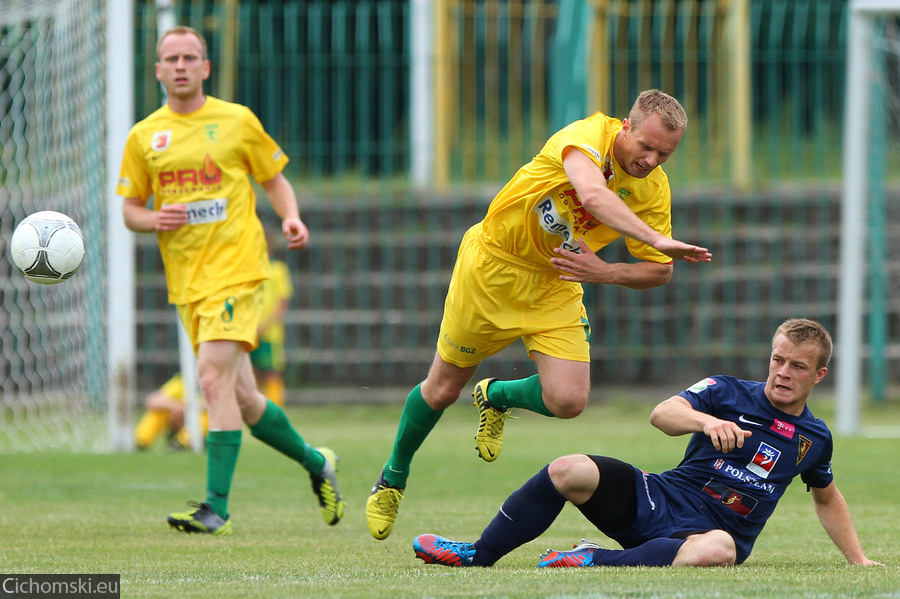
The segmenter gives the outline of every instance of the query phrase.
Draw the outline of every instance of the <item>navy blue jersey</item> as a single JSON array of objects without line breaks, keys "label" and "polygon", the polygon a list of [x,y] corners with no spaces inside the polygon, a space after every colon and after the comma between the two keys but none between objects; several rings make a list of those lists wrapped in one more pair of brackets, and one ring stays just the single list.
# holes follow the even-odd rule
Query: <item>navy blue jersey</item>
[{"label": "navy blue jersey", "polygon": [[734,423],[753,434],[744,440],[744,446],[727,454],[715,449],[709,437],[702,433],[692,434],[682,462],[674,469],[658,474],[641,473],[637,478],[638,504],[637,525],[616,539],[625,546],[632,546],[654,536],[667,536],[682,531],[722,529],[731,534],[737,544],[737,563],[743,562],[789,484],[798,474],[809,487],[824,488],[832,482],[831,461],[833,444],[831,434],[825,423],[814,417],[807,406],[799,417],[788,414],[773,407],[764,393],[765,382],[747,381],[721,375],[704,379],[680,394],[697,410]]}]

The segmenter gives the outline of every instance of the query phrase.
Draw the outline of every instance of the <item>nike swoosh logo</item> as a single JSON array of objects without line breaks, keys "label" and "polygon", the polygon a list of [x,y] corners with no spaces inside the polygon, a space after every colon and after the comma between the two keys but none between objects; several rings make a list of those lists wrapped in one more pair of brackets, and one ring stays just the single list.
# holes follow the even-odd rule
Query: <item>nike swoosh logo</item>
[{"label": "nike swoosh logo", "polygon": [[379,529],[378,532],[379,535],[383,535],[387,530],[388,529]]},{"label": "nike swoosh logo", "polygon": [[494,452],[493,452],[488,448],[487,447],[487,452],[490,457],[494,457]]},{"label": "nike swoosh logo", "polygon": [[738,419],[740,422],[756,426],[763,426],[763,424],[761,423],[746,419],[744,415],[740,415]]}]

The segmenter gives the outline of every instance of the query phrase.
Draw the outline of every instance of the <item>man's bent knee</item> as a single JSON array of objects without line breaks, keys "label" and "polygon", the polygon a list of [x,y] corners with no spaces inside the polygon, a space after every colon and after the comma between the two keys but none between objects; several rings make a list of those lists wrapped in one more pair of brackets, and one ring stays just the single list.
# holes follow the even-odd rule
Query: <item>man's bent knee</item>
[{"label": "man's bent knee", "polygon": [[583,454],[575,454],[558,458],[551,463],[548,468],[548,473],[554,486],[563,497],[577,505],[584,503],[596,490],[599,483],[599,472],[596,464],[587,456]]},{"label": "man's bent knee", "polygon": [[686,542],[679,550],[672,566],[693,566],[698,567],[733,566],[736,561],[736,548],[733,538],[726,532],[722,530],[713,530],[708,532],[689,536]]},{"label": "man's bent knee", "polygon": [[568,395],[552,396],[545,391],[543,395],[543,402],[547,409],[556,417],[562,419],[570,419],[579,416],[584,410],[587,404],[588,397],[586,393],[582,395]]}]

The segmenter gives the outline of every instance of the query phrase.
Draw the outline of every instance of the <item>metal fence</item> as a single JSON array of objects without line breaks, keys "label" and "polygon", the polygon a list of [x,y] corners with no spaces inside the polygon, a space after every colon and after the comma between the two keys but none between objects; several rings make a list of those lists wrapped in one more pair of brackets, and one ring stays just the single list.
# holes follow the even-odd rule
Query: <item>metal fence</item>
[{"label": "metal fence", "polygon": [[[434,163],[430,185],[411,185],[411,104],[429,83],[411,80],[413,3],[394,1],[240,2],[232,12],[212,1],[178,3],[179,20],[206,33],[214,66],[209,92],[250,106],[292,159],[288,173],[301,197],[301,211],[313,234],[309,250],[288,256],[296,290],[287,323],[288,386],[411,384],[423,377],[433,354],[443,297],[462,231],[481,218],[491,198],[517,168],[532,158],[555,127],[596,110],[623,117],[640,89],[659,86],[682,99],[691,122],[677,154],[665,165],[673,185],[675,236],[710,246],[715,255],[712,265],[677,265],[672,282],[664,288],[640,292],[608,287],[588,287],[585,296],[593,330],[594,379],[612,382],[691,381],[692,377],[724,370],[746,377],[763,376],[770,334],[784,318],[801,315],[819,319],[834,331],[836,309],[846,1],[558,0],[437,0],[427,4],[432,12]],[[164,283],[153,239],[142,237],[139,255],[140,384],[155,385],[177,367],[174,312],[165,305]],[[162,101],[152,71],[156,27],[152,4],[138,7],[138,119]],[[491,369],[529,374],[533,369],[520,346],[489,360]],[[602,255],[607,260],[626,259],[622,248],[612,247]],[[261,198],[263,218],[273,218]]]}]

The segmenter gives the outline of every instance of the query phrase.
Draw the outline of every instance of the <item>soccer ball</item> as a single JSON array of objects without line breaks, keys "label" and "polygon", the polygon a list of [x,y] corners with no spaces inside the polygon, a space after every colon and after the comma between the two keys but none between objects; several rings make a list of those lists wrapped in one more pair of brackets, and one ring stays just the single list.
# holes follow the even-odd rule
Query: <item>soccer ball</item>
[{"label": "soccer ball", "polygon": [[16,227],[10,242],[10,251],[12,262],[27,279],[36,283],[47,285],[57,284],[71,277],[81,265],[85,251],[83,235],[75,222],[65,214],[53,211],[41,211],[29,215]]}]

